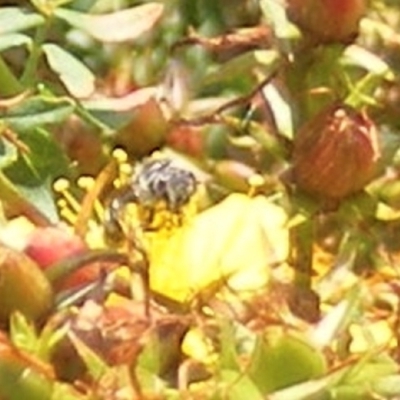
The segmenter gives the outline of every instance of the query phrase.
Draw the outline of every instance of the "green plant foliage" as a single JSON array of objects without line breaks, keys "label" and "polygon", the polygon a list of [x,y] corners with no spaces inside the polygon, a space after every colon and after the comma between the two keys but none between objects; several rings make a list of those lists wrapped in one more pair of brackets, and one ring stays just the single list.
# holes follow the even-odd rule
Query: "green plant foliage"
[{"label": "green plant foliage", "polygon": [[34,127],[38,127],[50,124],[62,123],[64,121],[71,115],[74,109],[73,104],[67,99],[50,98],[46,96],[35,96],[26,101],[9,111],[3,111],[0,115],[0,120],[17,131],[30,131]]},{"label": "green plant foliage", "polygon": [[79,98],[84,98],[90,96],[94,90],[94,76],[90,70],[83,64],[69,53],[65,51],[59,46],[52,44],[44,44],[42,48],[53,71],[59,75],[60,79],[64,84],[72,96]]},{"label": "green plant foliage", "polygon": [[26,35],[15,33],[10,33],[12,34],[7,34],[2,36],[0,40],[0,51],[1,51],[14,47],[25,46],[27,47],[32,44],[32,41],[30,37]]},{"label": "green plant foliage", "polygon": [[13,364],[4,360],[0,362],[1,387],[0,392],[2,396],[11,400],[15,400],[23,398],[29,398],[33,400],[43,400],[50,399],[53,387],[53,382],[35,371],[31,371],[27,368],[23,369],[17,364]]},{"label": "green plant foliage", "polygon": [[288,335],[277,336],[267,333],[265,337],[259,337],[256,343],[249,369],[249,374],[259,389],[263,393],[269,393],[322,376],[326,370],[325,360],[311,345],[296,337]]},{"label": "green plant foliage", "polygon": [[160,399],[299,400],[394,399],[400,396],[399,356],[400,168],[400,62],[399,55],[400,5],[388,0],[180,0],[156,1],[108,0],[10,0],[0,7],[0,400],[109,400]]},{"label": "green plant foliage", "polygon": [[35,27],[44,23],[45,19],[39,14],[31,12],[27,12],[22,9],[14,7],[3,7],[0,11],[0,33],[3,35],[9,33],[17,32],[29,29]]},{"label": "green plant foliage", "polygon": [[223,369],[220,376],[221,380],[226,386],[226,392],[220,396],[223,398],[227,398],[231,400],[237,400],[242,399],[248,396],[253,399],[260,400],[264,398],[261,391],[256,386],[252,380],[247,376],[237,371],[233,370]]},{"label": "green plant foliage", "polygon": [[[145,33],[152,28],[161,15],[163,10],[162,4],[158,3],[151,3],[111,14],[103,15],[91,15],[77,12],[72,10],[60,8],[55,11],[55,15],[59,18],[65,20],[73,26],[86,32],[101,42],[121,42],[133,40]],[[115,28],[110,30],[110,26]]]}]

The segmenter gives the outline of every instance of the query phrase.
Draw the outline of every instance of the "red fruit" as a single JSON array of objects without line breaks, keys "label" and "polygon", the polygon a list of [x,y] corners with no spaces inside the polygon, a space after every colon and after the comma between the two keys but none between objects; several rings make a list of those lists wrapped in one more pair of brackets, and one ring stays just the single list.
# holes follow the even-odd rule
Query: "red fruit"
[{"label": "red fruit", "polygon": [[96,281],[100,276],[103,270],[107,269],[108,265],[97,262],[96,263],[92,263],[82,267],[78,270],[67,277],[61,281],[59,285],[55,285],[58,290],[63,290],[70,289]]},{"label": "red fruit", "polygon": [[103,151],[103,145],[100,136],[77,117],[73,115],[61,126],[55,131],[55,133],[57,140],[65,150],[68,158],[75,162],[80,173],[83,174],[96,175],[105,163],[105,155]]},{"label": "red fruit", "polygon": [[124,148],[129,155],[135,157],[142,157],[161,147],[164,142],[168,128],[168,124],[160,105],[154,98],[150,98],[149,100],[135,108],[132,112],[133,117],[130,122],[116,133],[115,138],[115,145]]},{"label": "red fruit", "polygon": [[25,248],[25,253],[33,259],[44,269],[53,264],[75,255],[82,254],[88,248],[81,238],[64,229],[55,227],[47,227],[45,228],[38,228],[33,231],[28,239],[28,242]]},{"label": "red fruit", "polygon": [[347,42],[352,40],[357,35],[359,23],[367,9],[367,0],[287,0],[287,10],[289,18],[305,32],[311,34],[312,38],[320,42]]},{"label": "red fruit", "polygon": [[[81,238],[66,230],[58,227],[47,227],[45,228],[38,228],[33,231],[28,239],[28,242],[25,248],[25,253],[38,263],[42,269],[46,269],[52,265],[66,260],[69,258],[83,254],[89,249]],[[65,277],[60,286],[60,290],[70,288],[94,281],[99,275],[101,269],[99,263],[92,263]]]},{"label": "red fruit", "polygon": [[372,180],[376,173],[378,160],[380,156],[378,133],[374,124],[365,114],[345,105],[335,105],[329,107],[318,114],[299,131],[294,141],[293,164],[293,172],[295,181],[300,189],[322,198],[333,199],[340,199],[361,190],[364,186]]},{"label": "red fruit", "polygon": [[204,155],[205,147],[205,136],[201,131],[201,129],[182,125],[183,126],[175,126],[168,134],[166,138],[166,143],[172,148],[178,151],[188,155],[192,157],[200,158]]},{"label": "red fruit", "polygon": [[33,260],[24,254],[16,250],[0,245],[0,322],[7,322],[11,314],[15,311],[19,311],[29,318],[33,320],[44,316],[51,308],[53,304],[53,293],[50,283],[38,266]]}]

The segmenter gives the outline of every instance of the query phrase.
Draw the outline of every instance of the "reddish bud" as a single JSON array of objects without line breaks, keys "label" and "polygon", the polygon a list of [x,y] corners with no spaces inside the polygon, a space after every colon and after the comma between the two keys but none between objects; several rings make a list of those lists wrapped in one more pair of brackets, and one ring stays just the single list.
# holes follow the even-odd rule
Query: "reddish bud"
[{"label": "reddish bud", "polygon": [[7,322],[12,312],[19,311],[31,319],[39,318],[49,311],[53,303],[53,295],[51,285],[36,263],[24,254],[10,248],[0,245],[0,321]]},{"label": "reddish bud", "polygon": [[254,169],[249,166],[238,161],[230,160],[223,160],[216,162],[214,168],[214,175],[219,183],[232,190],[240,192],[248,193],[250,189],[250,178],[255,175]]},{"label": "reddish bud", "polygon": [[85,174],[96,175],[105,163],[105,158],[101,138],[97,133],[80,119],[74,115],[64,121],[66,122],[55,131],[57,141],[65,151],[68,158],[77,164],[77,167],[80,173]]},{"label": "reddish bud", "polygon": [[161,146],[164,142],[168,127],[168,124],[160,105],[154,98],[150,98],[148,101],[135,108],[132,113],[133,117],[129,123],[116,133],[115,140],[115,144],[124,148],[130,156],[141,157],[149,154],[153,151]]},{"label": "reddish bud", "polygon": [[366,12],[367,4],[367,0],[287,0],[287,9],[289,18],[305,32],[311,34],[312,38],[320,42],[346,42],[350,41],[357,35],[359,23],[361,19]]},{"label": "reddish bud", "polygon": [[200,128],[196,128],[182,125],[173,127],[171,131],[167,134],[166,141],[167,145],[176,150],[192,157],[200,158],[204,155],[205,147],[205,136],[202,132]]},{"label": "reddish bud", "polygon": [[293,164],[294,178],[299,188],[321,198],[340,199],[361,190],[368,183],[372,180],[376,173],[380,153],[377,130],[374,124],[365,114],[345,105],[335,105],[329,107],[318,114],[299,131],[294,141]]},{"label": "reddish bud", "polygon": [[33,259],[44,269],[53,264],[63,260],[63,259],[83,253],[88,248],[81,238],[66,230],[55,227],[47,227],[45,228],[38,228],[33,231],[28,239],[28,242],[25,249],[25,253]]},{"label": "reddish bud", "polygon": [[[69,258],[83,254],[89,249],[83,240],[78,236],[64,229],[56,227],[47,227],[45,228],[38,228],[33,231],[28,239],[28,242],[25,248],[25,253],[38,263],[41,268],[45,270],[52,265],[66,260]],[[94,281],[99,275],[101,269],[99,263],[92,263],[65,277],[59,289],[66,289],[70,288]]]}]

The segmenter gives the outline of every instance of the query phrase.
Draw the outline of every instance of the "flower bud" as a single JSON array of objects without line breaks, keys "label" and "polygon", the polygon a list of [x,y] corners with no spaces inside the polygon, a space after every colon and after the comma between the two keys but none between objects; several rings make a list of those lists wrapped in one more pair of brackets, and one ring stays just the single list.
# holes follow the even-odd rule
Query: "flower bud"
[{"label": "flower bud", "polygon": [[34,230],[28,238],[25,250],[26,254],[38,263],[41,268],[45,270],[51,265],[69,257],[84,253],[87,249],[87,247],[83,240],[68,230],[57,227],[39,227]]},{"label": "flower bud", "polygon": [[293,162],[293,171],[294,179],[299,188],[320,198],[337,200],[359,191],[374,178],[377,171],[377,165],[380,155],[380,149],[377,130],[375,125],[365,114],[345,105],[334,105],[325,109],[310,120],[298,133],[294,141]]},{"label": "flower bud", "polygon": [[92,282],[98,279],[104,269],[106,264],[97,262],[92,262],[82,266],[73,272],[68,272],[67,261],[79,257],[84,257],[89,251],[87,244],[77,235],[61,227],[38,227],[32,231],[28,238],[24,251],[28,256],[34,260],[43,271],[46,271],[46,274],[49,278],[49,268],[53,267],[57,264],[64,263],[65,265],[64,271],[56,285],[52,282],[55,290],[71,289]]},{"label": "flower bud", "polygon": [[12,312],[19,311],[30,319],[34,319],[42,317],[45,313],[49,311],[53,304],[53,294],[51,286],[47,279],[36,263],[24,254],[1,245],[0,250],[0,321],[7,322]]},{"label": "flower bud", "polygon": [[147,102],[139,106],[132,111],[133,117],[131,121],[117,132],[115,136],[115,145],[124,148],[129,155],[135,157],[142,157],[148,155],[163,144],[168,130],[168,123],[160,105],[154,98],[150,98]]},{"label": "flower bud", "polygon": [[249,182],[250,178],[256,174],[255,170],[249,166],[245,164],[238,161],[232,160],[221,160],[217,161],[214,167],[214,175],[218,182],[227,188],[231,190],[239,192],[248,193],[250,189],[250,185]]},{"label": "flower bud", "polygon": [[287,10],[289,18],[302,29],[304,33],[309,33],[313,39],[320,43],[333,42],[341,42],[346,43],[354,39],[358,32],[358,27],[360,20],[365,13],[367,8],[367,0],[287,0]]}]

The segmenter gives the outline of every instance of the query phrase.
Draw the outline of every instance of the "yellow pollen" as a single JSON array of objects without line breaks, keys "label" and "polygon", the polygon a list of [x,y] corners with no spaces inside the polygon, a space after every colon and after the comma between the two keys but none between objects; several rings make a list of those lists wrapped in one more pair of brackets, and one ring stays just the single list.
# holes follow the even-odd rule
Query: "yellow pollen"
[{"label": "yellow pollen", "polygon": [[79,212],[81,207],[79,202],[76,199],[70,192],[69,190],[70,186],[70,182],[66,179],[64,178],[60,178],[54,183],[53,187],[55,191],[56,192],[63,196],[66,201],[71,209],[71,210],[75,212]]},{"label": "yellow pollen", "polygon": [[130,177],[132,174],[133,170],[131,165],[127,163],[124,163],[120,165],[120,174],[124,177]]},{"label": "yellow pollen", "polygon": [[[79,187],[88,192],[93,189],[93,188],[95,184],[95,180],[93,177],[89,176],[82,176],[78,178],[77,183],[78,187]],[[104,217],[105,212],[104,207],[101,202],[97,199],[96,199],[93,204],[93,210],[95,214],[95,218],[96,218],[101,221],[105,218]]]},{"label": "yellow pollen", "polygon": [[77,214],[75,213],[70,209],[66,207],[61,209],[60,210],[60,214],[63,219],[68,222],[71,226],[75,224],[77,219]]},{"label": "yellow pollen", "polygon": [[61,193],[66,190],[69,189],[70,183],[67,179],[63,178],[59,178],[54,182],[53,187],[55,191]]},{"label": "yellow pollen", "polygon": [[59,209],[66,208],[68,207],[68,205],[65,199],[63,198],[57,200],[57,205]]},{"label": "yellow pollen", "polygon": [[123,149],[119,148],[115,148],[112,153],[112,157],[120,164],[122,163],[126,163],[128,160],[128,156],[127,154]]},{"label": "yellow pollen", "polygon": [[87,191],[88,190],[90,190],[93,186],[95,182],[94,178],[90,176],[82,176],[78,178],[77,183],[78,187],[79,187]]},{"label": "yellow pollen", "polygon": [[248,196],[251,197],[255,196],[257,194],[257,190],[264,185],[265,185],[265,180],[263,176],[259,174],[254,174],[248,178],[248,183],[250,187],[248,192]]}]

